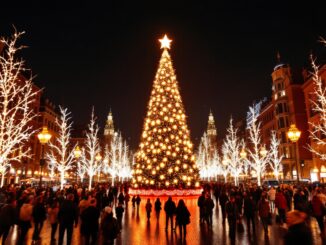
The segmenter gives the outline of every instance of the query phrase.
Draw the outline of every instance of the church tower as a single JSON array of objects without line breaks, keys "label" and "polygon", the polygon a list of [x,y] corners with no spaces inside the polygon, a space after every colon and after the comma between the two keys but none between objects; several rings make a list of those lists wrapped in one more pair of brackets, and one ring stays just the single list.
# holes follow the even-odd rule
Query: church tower
[{"label": "church tower", "polygon": [[105,144],[110,145],[110,143],[114,136],[115,130],[114,132],[114,127],[113,118],[111,110],[110,110],[109,114],[108,114],[104,131]]},{"label": "church tower", "polygon": [[207,134],[208,137],[210,141],[210,144],[212,148],[216,148],[217,146],[217,132],[215,124],[214,115],[213,117],[212,111],[210,111],[208,119]]}]

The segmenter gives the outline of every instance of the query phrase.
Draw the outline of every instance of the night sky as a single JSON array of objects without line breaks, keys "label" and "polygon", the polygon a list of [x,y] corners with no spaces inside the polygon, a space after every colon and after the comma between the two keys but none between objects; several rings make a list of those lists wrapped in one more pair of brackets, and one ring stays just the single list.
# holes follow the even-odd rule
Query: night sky
[{"label": "night sky", "polygon": [[29,46],[20,54],[36,76],[35,83],[44,88],[47,96],[57,105],[64,105],[72,111],[75,124],[88,124],[92,105],[102,128],[110,107],[114,115],[115,125],[135,149],[138,145],[151,89],[161,53],[158,40],[165,33],[173,39],[171,53],[188,119],[192,138],[196,144],[207,126],[208,113],[211,108],[215,117],[219,136],[222,137],[231,114],[237,119],[244,117],[248,107],[255,101],[271,94],[271,73],[276,63],[276,54],[279,49],[283,61],[289,63],[294,70],[300,71],[308,62],[308,57],[311,52],[321,56],[322,46],[317,42],[320,36],[326,37],[325,8],[310,0],[308,5],[295,0],[291,5],[285,1],[261,1],[244,3],[249,1],[203,1],[193,4],[188,1],[153,1],[157,4],[129,3],[125,1],[75,1],[69,4],[59,1],[24,1],[24,3],[1,4],[0,35],[9,36],[13,31],[13,25],[20,31],[27,31],[20,43]]}]

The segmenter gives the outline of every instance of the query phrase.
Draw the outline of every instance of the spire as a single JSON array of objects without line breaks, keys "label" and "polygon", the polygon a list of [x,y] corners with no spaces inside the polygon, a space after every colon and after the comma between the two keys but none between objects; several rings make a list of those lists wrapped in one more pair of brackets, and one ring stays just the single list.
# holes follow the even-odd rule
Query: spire
[{"label": "spire", "polygon": [[212,112],[210,109],[209,118],[208,116],[208,121],[207,134],[210,136],[216,136],[217,134],[216,130],[214,117]]},{"label": "spire", "polygon": [[108,137],[109,136],[113,136],[114,134],[114,125],[112,113],[111,108],[110,109],[109,114],[108,114],[105,127],[104,131],[104,135]]},{"label": "spire", "polygon": [[277,59],[277,63],[280,64],[281,62],[281,56],[279,51],[277,51],[277,57],[276,55]]}]

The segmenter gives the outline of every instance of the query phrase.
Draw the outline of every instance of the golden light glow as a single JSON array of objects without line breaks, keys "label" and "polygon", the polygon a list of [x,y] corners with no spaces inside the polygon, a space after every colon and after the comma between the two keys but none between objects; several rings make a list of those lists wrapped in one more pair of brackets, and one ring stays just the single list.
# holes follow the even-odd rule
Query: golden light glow
[{"label": "golden light glow", "polygon": [[170,49],[170,43],[173,41],[169,39],[166,34],[165,34],[163,38],[161,39],[159,39],[159,40],[161,44],[161,49]]},{"label": "golden light glow", "polygon": [[80,156],[81,156],[82,152],[78,145],[77,145],[74,151],[74,155],[77,160]]},{"label": "golden light glow", "polygon": [[301,135],[301,131],[297,128],[295,124],[291,124],[289,129],[287,133],[288,138],[294,143],[298,141]]},{"label": "golden light glow", "polygon": [[45,144],[50,140],[52,136],[48,130],[46,126],[45,125],[42,129],[42,130],[37,136],[41,144]]}]

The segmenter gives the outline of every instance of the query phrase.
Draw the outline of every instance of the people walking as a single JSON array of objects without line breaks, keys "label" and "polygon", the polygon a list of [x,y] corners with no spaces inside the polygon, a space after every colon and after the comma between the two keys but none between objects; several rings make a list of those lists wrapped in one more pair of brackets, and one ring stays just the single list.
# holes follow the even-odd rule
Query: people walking
[{"label": "people walking", "polygon": [[62,202],[60,206],[58,215],[59,223],[59,245],[62,245],[65,232],[67,231],[67,243],[65,244],[70,245],[71,243],[72,236],[73,230],[73,226],[77,227],[78,221],[78,210],[76,205],[74,202],[74,194],[70,193],[67,195],[67,199]]},{"label": "people walking", "polygon": [[267,197],[267,193],[265,192],[263,192],[260,200],[258,204],[258,208],[259,214],[264,230],[265,237],[266,236],[268,236],[268,227],[270,215],[270,209],[269,202]]},{"label": "people walking", "polygon": [[39,235],[43,226],[43,224],[46,218],[46,210],[43,202],[43,198],[44,197],[40,196],[36,198],[35,203],[33,207],[33,213],[32,213],[34,224],[33,241],[37,241],[40,239]]},{"label": "people walking", "polygon": [[31,227],[32,216],[33,212],[33,206],[32,204],[34,200],[34,198],[32,195],[28,197],[25,203],[21,206],[19,213],[19,229],[20,231],[18,240],[17,245],[21,245],[24,244],[28,231]]},{"label": "people walking", "polygon": [[102,245],[113,245],[115,240],[117,237],[119,233],[119,226],[117,220],[113,217],[112,208],[108,206],[104,208],[104,210],[103,215],[101,219],[101,229],[100,227],[102,240]]},{"label": "people walking", "polygon": [[275,207],[277,210],[277,216],[276,216],[281,226],[282,225],[286,222],[286,215],[285,217],[287,206],[287,202],[286,198],[283,193],[280,189],[278,189],[275,198]]},{"label": "people walking", "polygon": [[164,206],[164,210],[166,214],[166,226],[165,228],[167,232],[168,228],[169,220],[171,223],[171,231],[174,230],[175,230],[173,224],[173,217],[175,213],[176,209],[176,205],[174,201],[172,201],[172,197],[170,196],[167,201],[166,201]]},{"label": "people walking", "polygon": [[205,218],[205,209],[204,205],[205,201],[205,193],[206,192],[202,191],[201,196],[199,196],[197,203],[197,204],[199,208],[199,212],[200,216],[199,214],[200,218],[199,219],[201,225],[204,222]]},{"label": "people walking", "polygon": [[313,243],[312,234],[310,229],[307,225],[305,221],[307,217],[307,215],[303,212],[296,210],[294,210],[287,213],[286,217],[288,228],[288,230],[284,237],[284,245],[297,245],[301,244],[308,245],[312,245]]},{"label": "people walking", "polygon": [[255,220],[256,204],[252,195],[245,192],[244,197],[244,216],[246,217],[247,221],[247,231],[249,235],[250,233],[250,222],[252,225],[252,229],[254,234],[255,232]]},{"label": "people walking", "polygon": [[122,219],[124,211],[124,209],[122,205],[122,203],[119,203],[117,207],[116,208],[116,215],[119,228],[119,232],[122,228]]},{"label": "people walking", "polygon": [[319,195],[314,195],[311,202],[312,206],[312,213],[315,218],[316,218],[320,231],[321,235],[324,236],[324,222],[325,208],[326,208],[318,196]]},{"label": "people walking", "polygon": [[226,205],[226,204],[229,200],[228,196],[227,195],[225,190],[223,190],[220,195],[219,198],[222,214],[222,223],[225,224],[226,214],[226,209],[225,211]]},{"label": "people walking", "polygon": [[145,208],[146,209],[147,217],[147,221],[150,221],[150,218],[152,210],[152,203],[151,205],[150,200],[148,197],[147,202]]},{"label": "people walking", "polygon": [[212,222],[213,210],[215,206],[214,202],[211,197],[210,194],[207,193],[204,202],[204,213],[206,222],[209,227],[212,227]]},{"label": "people walking", "polygon": [[161,208],[162,210],[160,198],[157,198],[155,202],[155,207],[156,215],[157,219],[159,219]]},{"label": "people walking", "polygon": [[0,239],[2,236],[2,244],[4,245],[5,243],[11,227],[13,226],[15,221],[16,215],[15,208],[16,210],[16,201],[13,197],[9,197],[7,200],[7,202],[1,206],[0,211]]},{"label": "people walking", "polygon": [[181,241],[183,236],[183,239],[186,239],[186,227],[190,222],[190,213],[185,204],[183,199],[180,199],[178,203],[178,205],[176,209],[176,222],[179,227],[179,233]]},{"label": "people walking", "polygon": [[236,230],[236,223],[239,215],[238,214],[237,206],[235,202],[235,196],[231,194],[230,199],[226,204],[225,211],[226,211],[229,227],[229,236],[231,240],[231,244],[235,242]]},{"label": "people walking", "polygon": [[273,186],[272,186],[268,192],[268,198],[271,211],[271,213],[274,213],[275,211],[275,203],[276,191]]},{"label": "people walking", "polygon": [[99,226],[98,221],[100,216],[100,212],[98,208],[97,207],[97,202],[95,198],[91,198],[89,202],[89,205],[83,212],[80,216],[81,218],[81,225],[80,230],[82,236],[83,236],[85,243],[83,244],[88,245],[90,244],[95,245],[96,243],[98,234]]},{"label": "people walking", "polygon": [[57,230],[58,224],[58,218],[59,208],[59,204],[57,200],[56,199],[48,209],[48,213],[49,221],[51,225],[51,243],[54,243],[56,241],[55,236]]},{"label": "people walking", "polygon": [[137,212],[139,212],[139,208],[141,200],[140,196],[138,194],[136,198]]}]

